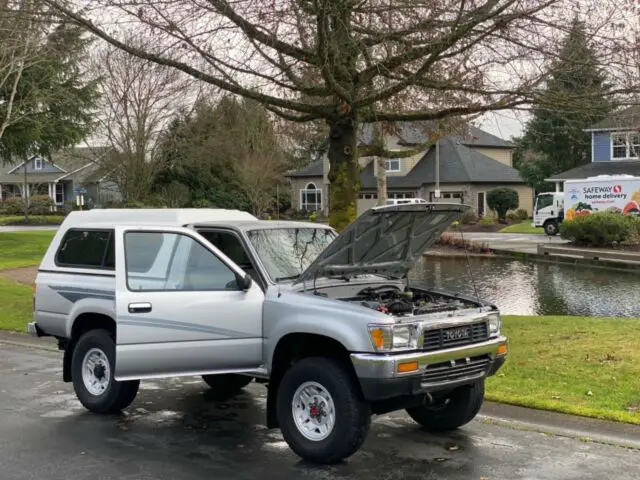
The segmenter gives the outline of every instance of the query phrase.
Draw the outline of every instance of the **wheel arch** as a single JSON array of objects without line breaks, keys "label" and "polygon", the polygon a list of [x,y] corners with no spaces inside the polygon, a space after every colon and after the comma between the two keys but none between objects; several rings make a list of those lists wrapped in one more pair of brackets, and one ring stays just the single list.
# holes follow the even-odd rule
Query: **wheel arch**
[{"label": "wheel arch", "polygon": [[73,319],[69,333],[69,339],[64,352],[63,363],[63,382],[72,382],[72,374],[71,363],[74,350],[78,340],[82,335],[89,331],[96,329],[103,329],[109,332],[115,341],[117,333],[115,320],[109,315],[103,313],[91,312],[83,312]]}]

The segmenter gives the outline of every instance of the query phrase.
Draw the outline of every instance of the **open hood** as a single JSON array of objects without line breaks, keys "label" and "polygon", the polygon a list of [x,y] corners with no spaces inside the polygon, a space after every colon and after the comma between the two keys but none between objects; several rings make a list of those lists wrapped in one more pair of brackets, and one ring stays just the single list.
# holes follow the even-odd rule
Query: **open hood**
[{"label": "open hood", "polygon": [[438,241],[442,232],[462,214],[472,208],[466,205],[442,203],[423,203],[374,207],[363,214],[337,237],[296,280],[296,284],[321,276],[366,274],[403,277],[425,250]]}]

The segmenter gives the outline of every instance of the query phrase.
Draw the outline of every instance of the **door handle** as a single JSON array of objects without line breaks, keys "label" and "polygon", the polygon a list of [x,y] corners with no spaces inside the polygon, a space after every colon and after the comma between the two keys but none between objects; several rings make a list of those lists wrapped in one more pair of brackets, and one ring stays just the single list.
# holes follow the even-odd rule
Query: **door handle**
[{"label": "door handle", "polygon": [[146,313],[151,312],[152,308],[152,307],[151,303],[131,303],[128,305],[128,309],[129,313]]}]

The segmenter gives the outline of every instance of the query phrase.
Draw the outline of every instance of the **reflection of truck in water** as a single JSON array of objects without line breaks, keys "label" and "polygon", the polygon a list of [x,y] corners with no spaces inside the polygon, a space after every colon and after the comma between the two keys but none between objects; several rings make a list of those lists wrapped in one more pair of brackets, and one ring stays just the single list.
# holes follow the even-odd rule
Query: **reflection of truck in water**
[{"label": "reflection of truck in water", "polygon": [[640,178],[627,175],[612,176],[603,175],[580,180],[569,180],[564,183],[564,192],[550,192],[537,195],[534,210],[534,217],[533,226],[544,228],[546,234],[552,236],[558,233],[560,223],[565,219],[570,220],[578,216],[607,211],[626,214],[636,215],[640,214]]}]

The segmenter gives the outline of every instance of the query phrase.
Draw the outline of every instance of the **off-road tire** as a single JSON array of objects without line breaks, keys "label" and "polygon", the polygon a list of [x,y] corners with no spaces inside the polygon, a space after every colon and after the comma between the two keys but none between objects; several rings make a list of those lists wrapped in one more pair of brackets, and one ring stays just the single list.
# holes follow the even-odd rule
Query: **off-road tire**
[{"label": "off-road tire", "polygon": [[559,227],[556,221],[548,221],[548,222],[544,224],[544,231],[546,235],[551,236],[556,236],[559,232]]},{"label": "off-road tire", "polygon": [[[130,405],[136,397],[139,386],[139,380],[119,382],[115,380],[115,342],[110,333],[102,329],[95,329],[84,333],[77,342],[73,351],[71,363],[72,381],[77,398],[86,409],[96,414],[110,414],[117,413]],[[109,362],[110,374],[109,383],[105,391],[99,395],[95,395],[88,391],[84,383],[82,372],[83,367],[82,363],[87,352],[94,348],[99,349],[105,354]]]},{"label": "off-road tire", "polygon": [[453,430],[464,425],[473,420],[480,410],[484,399],[484,381],[480,381],[473,384],[457,388],[448,397],[448,403],[443,406],[436,406],[432,407],[426,406],[408,408],[406,411],[412,419],[422,426],[426,430],[432,432],[441,432]]},{"label": "off-road tire", "polygon": [[[368,433],[371,421],[370,406],[362,398],[355,380],[343,365],[334,359],[319,357],[310,357],[300,361],[286,371],[280,383],[277,395],[277,410],[278,420],[284,439],[297,455],[310,462],[322,464],[331,464],[339,462],[357,452],[364,442]],[[328,437],[319,441],[314,441],[307,438],[298,430],[293,417],[292,406],[296,390],[305,382],[316,382],[328,391],[334,403],[336,417],[334,426]]]},{"label": "off-road tire", "polygon": [[214,395],[219,398],[229,398],[237,394],[253,380],[253,377],[235,374],[221,374],[219,375],[203,375],[202,378],[205,383],[211,388]]}]

